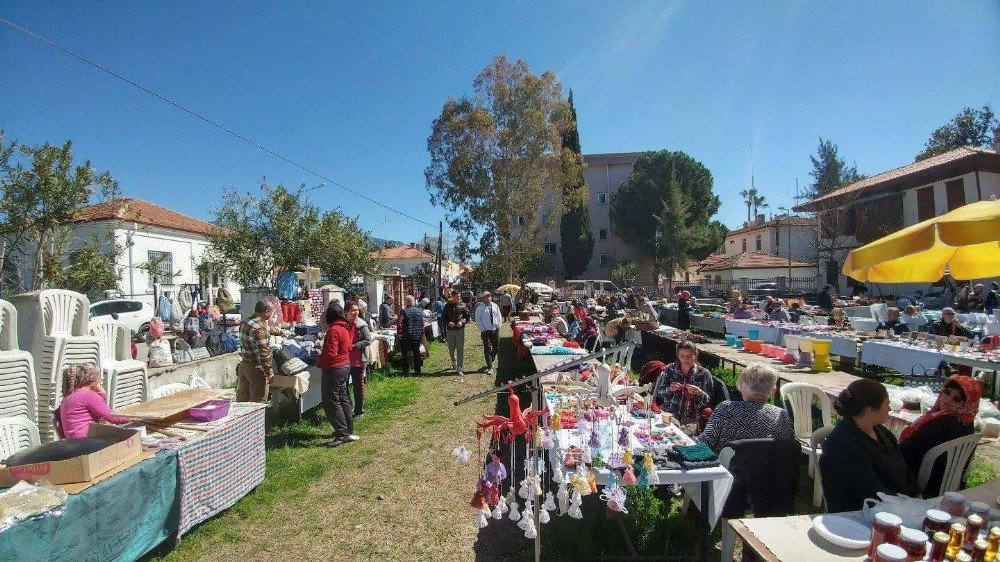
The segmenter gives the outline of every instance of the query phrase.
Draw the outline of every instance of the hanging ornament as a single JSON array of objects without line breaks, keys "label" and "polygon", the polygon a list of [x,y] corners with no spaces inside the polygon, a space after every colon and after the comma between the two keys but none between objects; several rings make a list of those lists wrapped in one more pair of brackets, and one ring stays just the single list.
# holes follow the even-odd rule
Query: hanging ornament
[{"label": "hanging ornament", "polygon": [[587,475],[587,479],[590,489],[590,493],[597,493],[598,491],[595,474],[592,470]]},{"label": "hanging ornament", "polygon": [[591,448],[596,448],[600,447],[600,440],[598,432],[597,423],[593,423],[588,444]]},{"label": "hanging ornament", "polygon": [[557,413],[552,416],[551,421],[551,426],[552,430],[557,431],[562,429],[560,418],[560,414]]},{"label": "hanging ornament", "polygon": [[559,515],[565,515],[569,508],[569,492],[565,483],[562,483],[558,488],[556,496],[558,500],[559,504]]},{"label": "hanging ornament", "polygon": [[496,508],[500,509],[501,513],[507,513],[509,509],[506,497],[500,495]]},{"label": "hanging ornament", "polygon": [[627,427],[622,427],[619,432],[618,441],[619,446],[626,447],[629,445],[629,436]]},{"label": "hanging ornament", "polygon": [[508,518],[512,521],[518,522],[520,518],[520,513],[518,503],[515,501],[509,501],[509,511]]},{"label": "hanging ornament", "polygon": [[551,450],[555,445],[555,439],[554,439],[551,431],[544,431],[541,442],[543,449],[547,450]]},{"label": "hanging ornament", "polygon": [[593,463],[593,459],[590,445],[585,445],[582,449],[580,460],[583,464],[590,465]]},{"label": "hanging ornament", "polygon": [[530,519],[528,525],[526,525],[524,535],[526,539],[532,540],[537,537],[537,530],[534,523],[534,519]]},{"label": "hanging ornament", "polygon": [[599,451],[593,456],[593,466],[598,469],[603,467],[604,465],[603,452]]},{"label": "hanging ornament", "polygon": [[457,464],[468,464],[472,453],[463,446],[455,447],[452,451],[454,458],[454,462]]},{"label": "hanging ornament", "polygon": [[579,492],[573,492],[570,502],[570,506],[568,510],[568,514],[571,518],[578,519],[582,519],[583,517],[581,506],[582,504],[582,497]]},{"label": "hanging ornament", "polygon": [[499,503],[492,509],[492,518],[495,520],[502,520],[504,512],[501,508]]},{"label": "hanging ornament", "polygon": [[477,527],[480,529],[484,528],[488,526],[488,521],[486,515],[483,511],[479,511],[477,517]]},{"label": "hanging ornament", "polygon": [[636,485],[637,479],[632,466],[630,465],[626,467],[621,480],[621,485]]},{"label": "hanging ornament", "polygon": [[540,511],[539,516],[539,522],[543,524],[549,523],[550,519],[550,515],[548,511],[544,509]]},{"label": "hanging ornament", "polygon": [[532,527],[534,524],[534,513],[531,504],[525,505],[525,507],[521,515],[521,519],[518,525],[522,530],[526,530],[530,524]]},{"label": "hanging ornament", "polygon": [[643,466],[646,470],[648,483],[653,486],[661,484],[657,469],[654,463],[652,454],[647,450],[643,462]]},{"label": "hanging ornament", "polygon": [[628,466],[626,467],[631,467],[634,461],[630,448],[626,448],[623,455],[622,460],[623,465]]},{"label": "hanging ornament", "polygon": [[545,499],[542,505],[542,509],[546,511],[552,511],[556,509],[555,499],[553,493],[550,491],[545,493]]}]

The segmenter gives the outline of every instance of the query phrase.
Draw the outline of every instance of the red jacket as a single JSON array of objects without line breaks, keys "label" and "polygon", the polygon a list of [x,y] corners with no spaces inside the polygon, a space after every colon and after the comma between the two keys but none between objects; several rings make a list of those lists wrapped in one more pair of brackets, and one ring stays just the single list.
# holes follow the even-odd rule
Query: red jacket
[{"label": "red jacket", "polygon": [[345,319],[336,319],[327,329],[321,354],[317,359],[316,366],[325,369],[329,369],[350,366],[349,355],[353,342],[353,328]]}]

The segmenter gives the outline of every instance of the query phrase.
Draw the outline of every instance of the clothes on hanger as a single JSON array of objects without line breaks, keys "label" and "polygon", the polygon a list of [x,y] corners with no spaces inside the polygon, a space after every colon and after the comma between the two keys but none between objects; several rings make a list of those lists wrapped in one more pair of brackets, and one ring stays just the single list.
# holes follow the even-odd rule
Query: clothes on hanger
[{"label": "clothes on hanger", "polygon": [[157,315],[165,322],[171,321],[172,317],[172,306],[169,298],[165,293],[160,295],[157,305]]}]

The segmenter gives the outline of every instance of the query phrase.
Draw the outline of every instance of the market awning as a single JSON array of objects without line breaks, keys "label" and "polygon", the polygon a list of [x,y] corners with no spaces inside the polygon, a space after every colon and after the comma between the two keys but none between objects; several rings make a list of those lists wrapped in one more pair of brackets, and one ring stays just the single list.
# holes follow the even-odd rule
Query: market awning
[{"label": "market awning", "polygon": [[1000,276],[1000,201],[992,200],[968,204],[943,215],[916,224],[851,251],[842,269],[844,274],[859,281],[903,283],[908,282],[937,282],[948,269],[952,277],[963,280],[979,279]]}]

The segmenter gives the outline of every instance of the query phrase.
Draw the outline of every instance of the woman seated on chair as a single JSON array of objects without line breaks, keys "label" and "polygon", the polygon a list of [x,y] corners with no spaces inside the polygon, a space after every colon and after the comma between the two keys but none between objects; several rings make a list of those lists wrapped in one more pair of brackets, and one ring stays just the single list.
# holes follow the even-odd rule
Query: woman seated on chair
[{"label": "woman seated on chair", "polygon": [[[923,458],[929,450],[938,445],[973,433],[973,421],[978,411],[982,390],[979,382],[967,376],[952,376],[945,382],[933,407],[901,433],[899,443],[905,461],[913,475],[918,476]],[[946,465],[946,457],[940,456],[935,463],[929,480],[923,491],[924,497],[937,497]]]},{"label": "woman seated on chair", "polygon": [[114,424],[122,424],[130,422],[130,418],[114,415],[108,405],[105,390],[100,386],[101,370],[92,363],[80,365],[71,365],[65,368],[62,374],[63,398],[56,412],[59,433],[64,438],[87,438],[89,424],[102,421]]},{"label": "woman seated on chair", "polygon": [[822,454],[819,458],[820,475],[828,512],[860,511],[866,498],[875,498],[877,493],[917,495],[916,486],[893,434],[883,425],[888,418],[889,398],[885,387],[879,382],[869,379],[860,379],[851,383],[836,399],[833,407],[842,418],[822,445]]},{"label": "woman seated on chair", "polygon": [[591,349],[598,335],[596,320],[591,316],[586,316],[583,320],[583,325],[579,332],[575,337],[575,341],[583,347],[587,349]]},{"label": "woman seated on chair", "polygon": [[757,363],[750,366],[741,373],[737,385],[743,397],[743,401],[724,401],[716,407],[699,439],[718,453],[732,441],[744,439],[794,439],[792,423],[787,411],[768,402],[774,394],[778,377],[777,372],[769,366]]},{"label": "woman seated on chair", "polygon": [[667,365],[657,379],[653,392],[655,402],[661,409],[674,415],[683,423],[698,421],[703,414],[709,405],[715,389],[715,381],[709,370],[697,363],[698,351],[696,345],[688,340],[678,344],[677,351],[678,361]]}]

